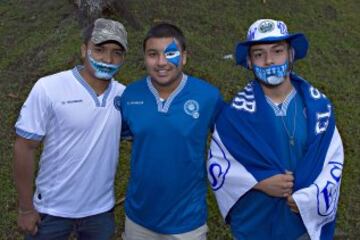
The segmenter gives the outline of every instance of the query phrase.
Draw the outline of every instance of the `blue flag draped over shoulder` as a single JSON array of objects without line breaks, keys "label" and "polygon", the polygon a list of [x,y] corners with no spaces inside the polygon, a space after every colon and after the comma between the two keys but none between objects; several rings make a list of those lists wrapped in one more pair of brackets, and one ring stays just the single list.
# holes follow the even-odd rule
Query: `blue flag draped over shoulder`
[{"label": "blue flag draped over shoulder", "polygon": [[[257,81],[251,81],[242,91],[237,94],[230,105],[222,112],[217,121],[210,148],[208,166],[208,177],[218,202],[220,210],[224,218],[229,214],[230,210],[241,198],[259,182],[274,175],[285,173],[286,169],[283,162],[270,145],[277,137],[274,126],[273,110],[269,106],[260,85]],[[322,93],[307,82],[294,74],[290,75],[293,85],[302,98],[306,109],[307,132],[306,151],[303,158],[298,161],[294,172],[294,179],[293,197],[300,211],[300,216],[311,239],[333,239],[337,206],[339,196],[343,161],[343,149],[340,136],[336,128],[333,111],[330,101]],[[276,209],[268,209],[274,206],[270,204],[261,207],[262,211],[272,212],[276,216]],[[286,199],[274,198],[274,201],[286,201]],[[288,207],[285,203],[281,206]],[[291,231],[289,228],[283,231]],[[261,232],[261,225],[258,232]]]}]

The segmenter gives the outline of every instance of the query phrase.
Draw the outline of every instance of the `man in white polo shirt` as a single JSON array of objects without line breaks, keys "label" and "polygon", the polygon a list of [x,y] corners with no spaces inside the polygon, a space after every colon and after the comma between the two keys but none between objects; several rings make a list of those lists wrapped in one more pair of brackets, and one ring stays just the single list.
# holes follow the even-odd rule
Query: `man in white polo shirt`
[{"label": "man in white polo shirt", "polygon": [[[17,136],[15,144],[14,167],[15,183],[19,199],[18,226],[26,235],[26,239],[67,239],[72,232],[76,233],[78,239],[110,239],[114,232],[114,219],[112,210],[115,202],[114,193],[114,179],[118,161],[121,126],[121,115],[119,111],[119,99],[125,87],[113,79],[123,63],[127,49],[127,33],[123,25],[116,21],[100,18],[84,31],[84,42],[81,47],[83,65],[77,66],[72,69],[39,79],[34,86],[23,106],[15,126]],[[39,164],[38,174],[35,183],[37,189],[33,193],[33,183],[35,164],[35,153],[41,142],[44,145]]]}]

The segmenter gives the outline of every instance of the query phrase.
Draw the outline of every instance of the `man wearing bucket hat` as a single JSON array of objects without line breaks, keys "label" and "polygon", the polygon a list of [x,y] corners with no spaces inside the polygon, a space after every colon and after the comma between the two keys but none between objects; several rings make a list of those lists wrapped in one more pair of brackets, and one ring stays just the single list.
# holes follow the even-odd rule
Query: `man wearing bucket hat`
[{"label": "man wearing bucket hat", "polygon": [[[72,69],[39,79],[31,91],[22,108],[15,126],[17,136],[14,148],[14,177],[19,200],[18,221],[18,226],[26,235],[26,239],[67,239],[74,230],[78,239],[110,239],[114,232],[114,218],[112,210],[115,202],[114,193],[114,179],[118,161],[121,126],[121,115],[116,103],[118,96],[123,93],[125,87],[113,78],[124,62],[125,53],[127,49],[127,34],[123,25],[116,21],[100,18],[84,30],[84,42],[81,48],[83,64]],[[35,153],[41,142],[44,146],[40,160],[35,193],[33,193],[33,173],[35,166]]]},{"label": "man wearing bucket hat", "polygon": [[210,148],[208,166],[208,177],[218,202],[221,213],[230,226],[235,239],[333,239],[343,162],[343,149],[341,139],[336,127],[332,106],[328,98],[304,79],[292,72],[294,62],[305,57],[308,49],[308,42],[303,34],[289,34],[285,22],[269,19],[261,19],[252,24],[249,29],[246,41],[237,44],[235,54],[237,63],[253,72],[255,79],[247,84],[245,88],[236,95],[230,105],[225,108],[217,121]]}]

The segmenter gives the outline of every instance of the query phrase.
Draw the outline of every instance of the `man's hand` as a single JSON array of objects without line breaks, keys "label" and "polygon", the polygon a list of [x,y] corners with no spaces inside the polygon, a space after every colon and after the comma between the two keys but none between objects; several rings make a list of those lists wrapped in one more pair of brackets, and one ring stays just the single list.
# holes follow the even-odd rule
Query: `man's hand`
[{"label": "man's hand", "polygon": [[268,178],[256,184],[254,188],[255,189],[259,190],[266,193],[267,194],[274,197],[286,197],[291,196],[292,192],[294,178],[292,173],[290,172],[285,173],[287,174],[278,174]]},{"label": "man's hand", "polygon": [[296,203],[291,195],[287,197],[287,203],[290,208],[292,212],[297,213],[299,213],[299,210],[296,204]]},{"label": "man's hand", "polygon": [[21,231],[28,234],[34,235],[37,233],[38,229],[38,225],[40,222],[40,216],[38,212],[34,209],[35,210],[30,210],[30,212],[18,213],[17,223],[20,230]]}]

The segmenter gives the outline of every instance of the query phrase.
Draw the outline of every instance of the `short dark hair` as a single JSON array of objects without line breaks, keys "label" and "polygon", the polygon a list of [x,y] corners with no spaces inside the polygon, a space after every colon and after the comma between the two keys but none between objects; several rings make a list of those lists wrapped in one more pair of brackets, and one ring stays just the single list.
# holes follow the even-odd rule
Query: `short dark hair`
[{"label": "short dark hair", "polygon": [[156,25],[151,28],[146,35],[143,41],[143,49],[145,52],[146,42],[151,38],[163,38],[172,37],[176,39],[179,43],[182,49],[182,50],[186,50],[186,40],[184,35],[182,31],[176,26],[172,24],[166,23],[163,22]]}]

